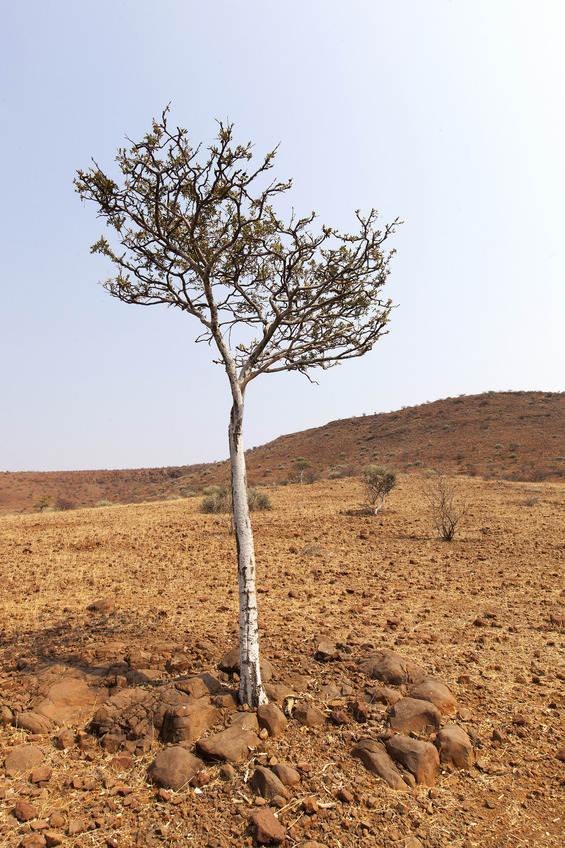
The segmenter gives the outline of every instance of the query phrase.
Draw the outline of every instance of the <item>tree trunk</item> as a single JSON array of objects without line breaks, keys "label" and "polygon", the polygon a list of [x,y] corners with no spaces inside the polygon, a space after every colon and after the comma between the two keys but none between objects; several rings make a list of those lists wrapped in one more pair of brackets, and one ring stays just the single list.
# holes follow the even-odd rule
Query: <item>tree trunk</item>
[{"label": "tree trunk", "polygon": [[229,441],[234,520],[238,558],[239,605],[239,641],[240,675],[239,698],[241,704],[246,703],[253,709],[268,701],[261,680],[259,656],[258,618],[255,579],[255,561],[253,537],[247,497],[246,469],[242,435],[244,404],[243,394],[238,387],[232,393],[234,397],[230,418]]}]

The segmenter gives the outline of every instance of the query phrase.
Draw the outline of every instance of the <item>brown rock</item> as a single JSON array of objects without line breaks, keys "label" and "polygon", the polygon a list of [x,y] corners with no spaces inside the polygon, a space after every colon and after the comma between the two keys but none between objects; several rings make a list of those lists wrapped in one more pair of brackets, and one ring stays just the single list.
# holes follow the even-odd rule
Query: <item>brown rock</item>
[{"label": "brown rock", "polygon": [[29,771],[43,762],[43,756],[40,750],[32,745],[22,745],[13,749],[6,757],[4,765],[5,770],[8,776],[13,778],[25,771]]},{"label": "brown rock", "polygon": [[60,750],[64,750],[69,748],[73,746],[75,740],[75,736],[74,731],[68,728],[65,728],[57,734],[56,739],[57,748]]},{"label": "brown rock", "polygon": [[49,823],[52,828],[60,828],[64,826],[65,822],[65,818],[62,813],[56,811],[49,817]]},{"label": "brown rock", "polygon": [[289,686],[282,684],[278,684],[266,683],[264,688],[267,696],[270,702],[283,703],[285,699],[291,695],[293,690]]},{"label": "brown rock", "polygon": [[36,705],[35,712],[49,719],[60,726],[75,724],[90,716],[96,703],[100,701],[100,692],[88,686],[86,682],[79,678],[64,678],[49,688],[46,698]]},{"label": "brown rock", "polygon": [[283,763],[278,763],[271,766],[271,769],[276,775],[284,786],[293,786],[300,782],[300,775],[298,771],[287,764]]},{"label": "brown rock", "polygon": [[399,790],[407,790],[407,784],[396,767],[383,744],[373,739],[362,739],[356,747],[352,750],[352,755],[360,759],[368,770],[376,774],[384,780],[391,788]]},{"label": "brown rock", "polygon": [[397,689],[393,689],[385,686],[376,687],[366,690],[372,703],[374,702],[383,704],[389,706],[393,705],[402,699],[403,695]]},{"label": "brown rock", "polygon": [[25,711],[14,715],[13,720],[14,726],[21,728],[35,734],[42,735],[50,733],[53,727],[53,722],[44,716],[32,711]]},{"label": "brown rock", "polygon": [[353,716],[356,721],[360,723],[364,723],[368,721],[369,713],[369,708],[367,703],[363,701],[356,701],[350,704],[350,705]]},{"label": "brown rock", "polygon": [[400,685],[404,683],[418,683],[424,678],[425,674],[423,670],[409,660],[402,657],[395,652],[387,649],[382,649],[361,664],[361,672],[388,685]]},{"label": "brown rock", "polygon": [[196,744],[196,751],[206,758],[226,761],[235,763],[247,757],[250,751],[258,746],[260,740],[255,732],[244,728],[238,724],[234,724],[225,730],[200,740]]},{"label": "brown rock", "polygon": [[324,662],[337,661],[341,659],[341,655],[338,649],[332,642],[323,639],[319,641],[313,657],[320,662]]},{"label": "brown rock", "polygon": [[7,705],[0,705],[0,726],[8,726],[12,723],[13,719],[13,714]]},{"label": "brown rock", "polygon": [[285,840],[285,831],[276,816],[267,808],[264,808],[253,814],[252,819],[254,835],[257,843],[261,845],[284,844]]},{"label": "brown rock", "polygon": [[398,733],[406,734],[437,730],[441,724],[441,713],[434,704],[428,701],[410,697],[404,697],[390,709],[388,719],[391,728]]},{"label": "brown rock", "polygon": [[341,787],[337,794],[337,798],[343,803],[352,803],[354,800],[354,796],[348,789]]},{"label": "brown rock", "polygon": [[63,836],[54,831],[45,831],[43,835],[44,835],[45,841],[47,848],[55,848],[63,844],[64,840]]},{"label": "brown rock", "polygon": [[417,685],[410,687],[409,692],[410,697],[429,701],[436,706],[442,715],[449,715],[456,712],[458,707],[457,701],[448,687],[441,681],[427,675],[422,682]]},{"label": "brown rock", "polygon": [[104,598],[93,602],[86,607],[89,612],[112,612],[115,608],[116,604],[114,599]]},{"label": "brown rock", "polygon": [[148,769],[148,778],[158,786],[176,791],[187,786],[191,778],[199,771],[204,768],[204,763],[181,746],[174,746],[163,750],[159,752]]},{"label": "brown rock", "polygon": [[38,812],[37,808],[25,800],[23,799],[17,799],[13,812],[14,817],[22,822],[26,822],[38,817]]},{"label": "brown rock", "polygon": [[288,799],[289,793],[286,787],[273,771],[267,768],[258,765],[250,780],[250,786],[261,794],[266,800],[271,800],[278,795]]},{"label": "brown rock", "polygon": [[565,763],[565,747],[563,747],[558,750],[555,755],[555,758]]},{"label": "brown rock", "polygon": [[301,724],[310,727],[319,726],[326,723],[326,714],[315,707],[303,705],[297,705],[293,712],[293,717]]},{"label": "brown rock", "polygon": [[340,710],[333,710],[330,714],[329,718],[332,723],[338,726],[350,723],[349,722],[349,719],[346,713]]},{"label": "brown rock", "polygon": [[18,848],[44,848],[47,844],[45,837],[40,833],[32,833],[22,838],[19,844]]},{"label": "brown rock", "polygon": [[285,731],[287,724],[287,719],[283,712],[274,704],[265,704],[258,707],[257,712],[258,723],[260,728],[265,728],[268,732],[269,736],[275,738],[281,735]]},{"label": "brown rock", "polygon": [[44,764],[32,770],[30,777],[30,781],[33,783],[43,783],[47,782],[51,779],[52,773],[52,768],[46,764]]},{"label": "brown rock", "polygon": [[87,823],[83,819],[77,818],[73,818],[69,820],[67,831],[68,836],[74,836],[81,833],[85,832],[88,828]]},{"label": "brown rock", "polygon": [[436,745],[439,752],[440,762],[446,765],[459,769],[469,770],[472,766],[474,762],[474,753],[471,741],[468,735],[462,728],[457,725],[448,725],[440,730],[436,739]]},{"label": "brown rock", "polygon": [[207,704],[181,704],[166,711],[161,729],[161,736],[164,742],[178,743],[184,740],[192,741],[200,737],[204,732],[212,727],[221,720],[221,714],[218,709]]},{"label": "brown rock", "polygon": [[418,783],[430,786],[434,786],[439,767],[439,756],[436,748],[432,744],[400,735],[396,735],[385,741],[386,748],[390,756],[411,772]]}]

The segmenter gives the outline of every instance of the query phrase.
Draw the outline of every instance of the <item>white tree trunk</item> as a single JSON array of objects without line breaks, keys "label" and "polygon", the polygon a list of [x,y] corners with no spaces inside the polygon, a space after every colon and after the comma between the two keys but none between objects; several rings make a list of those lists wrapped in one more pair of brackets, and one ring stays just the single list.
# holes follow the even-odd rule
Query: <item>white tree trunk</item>
[{"label": "white tree trunk", "polygon": [[238,557],[239,611],[239,641],[240,675],[239,697],[240,703],[246,703],[253,709],[268,701],[261,680],[259,651],[258,621],[255,576],[255,561],[253,537],[247,498],[247,487],[245,457],[243,448],[242,429],[244,405],[242,392],[236,390],[230,418],[229,441],[234,518]]}]

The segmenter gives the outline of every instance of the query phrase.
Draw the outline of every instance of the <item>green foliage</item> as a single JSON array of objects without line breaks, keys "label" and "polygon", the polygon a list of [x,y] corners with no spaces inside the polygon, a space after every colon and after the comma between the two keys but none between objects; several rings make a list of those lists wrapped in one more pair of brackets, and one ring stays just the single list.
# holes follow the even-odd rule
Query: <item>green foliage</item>
[{"label": "green foliage", "polygon": [[46,508],[50,506],[52,499],[52,494],[43,494],[36,497],[32,506],[40,512],[43,512]]},{"label": "green foliage", "polygon": [[[200,512],[207,514],[224,514],[233,512],[233,507],[231,489],[227,487],[208,487],[218,490],[204,497],[200,505]],[[267,494],[256,489],[249,487],[247,491],[247,498],[250,511],[271,510],[272,504]]]}]

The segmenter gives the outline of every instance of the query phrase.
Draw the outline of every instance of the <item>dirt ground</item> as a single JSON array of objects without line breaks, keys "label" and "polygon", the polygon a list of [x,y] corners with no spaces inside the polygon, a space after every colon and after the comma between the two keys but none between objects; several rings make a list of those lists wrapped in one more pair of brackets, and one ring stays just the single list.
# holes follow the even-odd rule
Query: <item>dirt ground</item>
[{"label": "dirt ground", "polygon": [[[565,484],[526,484],[458,478],[454,482],[469,508],[453,543],[438,540],[422,495],[422,478],[404,475],[377,517],[347,514],[362,500],[361,483],[353,478],[269,489],[273,510],[254,514],[262,652],[275,668],[274,682],[289,684],[297,703],[307,702],[326,712],[338,708],[350,715],[348,724],[305,727],[291,717],[284,735],[267,739],[228,775],[219,763],[208,762],[203,784],[161,794],[147,779],[147,768],[163,744],[156,739],[148,750],[125,756],[103,749],[95,737],[83,732],[92,714],[73,726],[72,741],[60,749],[53,741],[60,728],[36,734],[17,727],[17,715],[38,703],[45,680],[73,674],[111,686],[117,671],[153,670],[146,687],[205,671],[217,675],[216,662],[237,643],[237,594],[234,540],[218,517],[198,513],[199,498],[45,514],[0,517],[0,707],[5,724],[0,727],[0,848],[11,846],[220,846],[253,844],[250,815],[266,803],[247,783],[257,763],[285,762],[297,768],[301,779],[277,813],[291,847],[313,842],[332,848],[356,846],[445,848],[563,846],[565,837]],[[350,755],[356,740],[383,732],[387,712],[371,704],[370,722],[358,724],[348,709],[373,683],[360,670],[360,663],[378,648],[394,649],[446,683],[459,702],[454,718],[472,738],[476,761],[470,772],[442,768],[435,785],[394,791]],[[52,771],[47,780],[31,782],[29,771],[10,778],[1,764],[18,746],[33,744]],[[340,659],[321,663],[313,657],[322,636],[338,646]],[[18,799],[31,803],[37,815],[25,822],[13,815]],[[110,599],[107,610],[88,611],[89,604]],[[338,800],[339,789],[348,789],[353,800]]]}]

